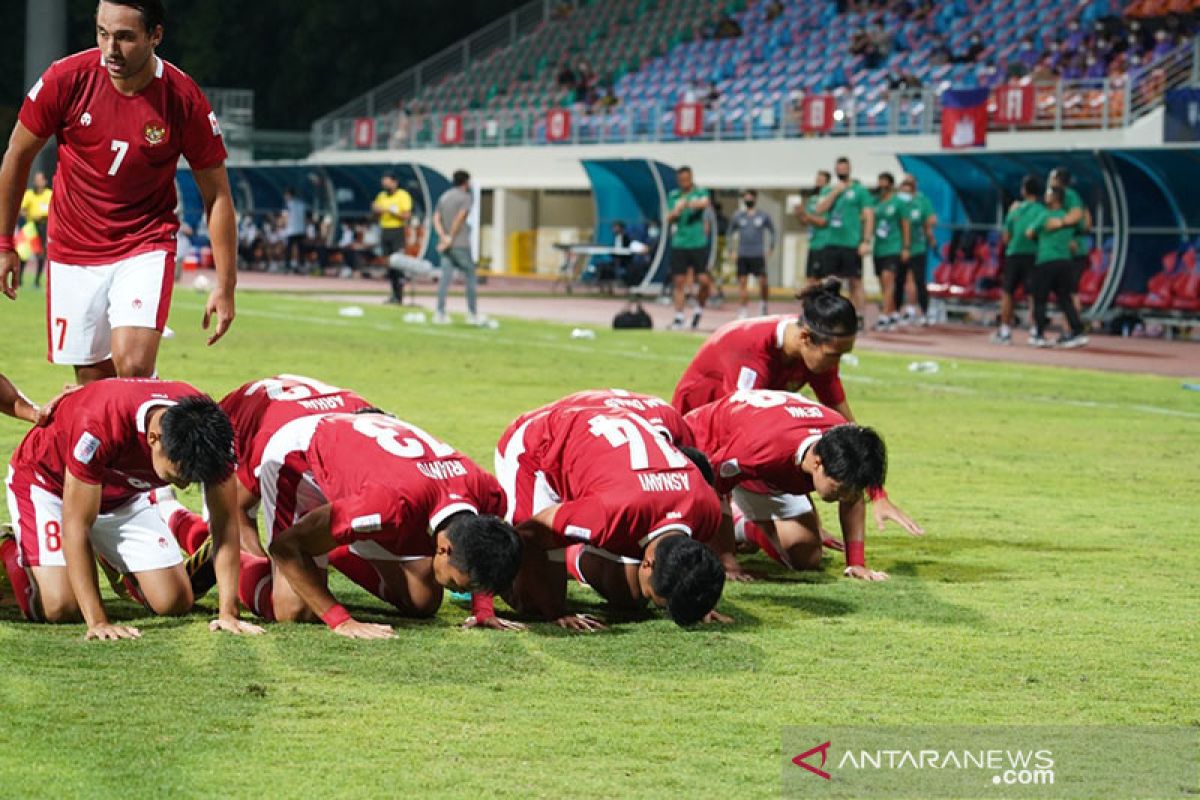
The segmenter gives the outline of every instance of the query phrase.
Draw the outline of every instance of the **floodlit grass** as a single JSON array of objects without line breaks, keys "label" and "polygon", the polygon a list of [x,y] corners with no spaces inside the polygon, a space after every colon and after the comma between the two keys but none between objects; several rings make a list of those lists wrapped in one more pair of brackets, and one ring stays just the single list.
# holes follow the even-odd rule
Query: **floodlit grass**
[{"label": "floodlit grass", "polygon": [[[203,623],[212,607],[183,620],[143,619],[135,606],[112,602],[115,617],[138,618],[145,638],[132,643],[84,644],[81,626],[37,626],[18,622],[14,608],[0,609],[0,797],[123,796],[771,797],[780,791],[780,731],[787,725],[878,723],[1199,724],[1197,498],[1200,404],[1173,379],[972,362],[943,362],[937,375],[909,374],[903,357],[860,352],[860,365],[844,368],[851,402],[860,419],[884,432],[891,455],[890,493],[931,532],[919,540],[893,530],[869,539],[869,563],[892,573],[890,583],[870,585],[841,580],[838,559],[819,575],[791,576],[756,558],[770,580],[728,587],[721,606],[738,624],[683,632],[666,620],[618,621],[608,632],[576,636],[542,624],[523,634],[459,630],[464,610],[448,604],[434,621],[396,621],[380,603],[335,577],[335,589],[359,614],[397,624],[402,634],[391,642],[350,642],[318,626],[276,626],[255,640],[209,634]],[[284,296],[245,295],[230,339],[206,349],[198,327],[202,296],[181,289],[171,320],[179,336],[164,345],[159,370],[219,395],[249,379],[292,371],[351,388],[490,465],[492,448],[508,421],[524,410],[580,388],[618,386],[667,395],[700,339],[689,335],[600,331],[595,342],[571,340],[568,327],[504,320],[499,331],[405,325],[395,309],[369,306],[363,319],[339,318],[336,305]],[[42,297],[28,292],[15,306],[4,301],[4,371],[37,399],[51,394],[69,375],[44,363]],[[23,426],[0,420],[0,451],[7,459]],[[603,615],[592,594],[572,588],[583,607]]]}]

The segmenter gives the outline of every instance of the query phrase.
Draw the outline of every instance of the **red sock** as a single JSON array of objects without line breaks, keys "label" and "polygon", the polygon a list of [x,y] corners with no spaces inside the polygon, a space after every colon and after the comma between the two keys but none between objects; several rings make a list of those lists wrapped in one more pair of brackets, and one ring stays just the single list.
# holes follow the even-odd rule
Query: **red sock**
[{"label": "red sock", "polygon": [[207,538],[210,534],[209,526],[202,516],[187,509],[175,510],[168,521],[168,526],[182,549],[190,555],[194,553]]},{"label": "red sock", "polygon": [[580,572],[579,565],[580,558],[584,550],[584,544],[574,544],[567,547],[564,552],[566,569],[570,576],[580,583],[586,585],[587,581],[582,576]]},{"label": "red sock", "polygon": [[743,519],[738,522],[742,527],[745,540],[757,546],[765,554],[776,561],[787,566],[769,538],[761,528],[751,520]]},{"label": "red sock", "polygon": [[387,590],[379,573],[369,561],[351,552],[349,546],[344,545],[336,548],[328,553],[329,564],[348,578],[354,583],[378,598],[390,604],[395,604],[395,598],[389,597]]},{"label": "red sock", "polygon": [[243,606],[263,619],[269,621],[275,621],[272,592],[273,588],[271,560],[242,551],[240,555],[240,576],[238,590],[238,598]]},{"label": "red sock", "polygon": [[122,583],[131,599],[149,609],[146,599],[133,575],[122,575],[121,578]]},{"label": "red sock", "polygon": [[18,563],[18,555],[19,547],[16,541],[12,539],[6,538],[0,541],[0,561],[8,576],[10,583],[13,588],[17,604],[25,618],[30,621],[39,621],[34,600],[36,587],[27,570]]}]

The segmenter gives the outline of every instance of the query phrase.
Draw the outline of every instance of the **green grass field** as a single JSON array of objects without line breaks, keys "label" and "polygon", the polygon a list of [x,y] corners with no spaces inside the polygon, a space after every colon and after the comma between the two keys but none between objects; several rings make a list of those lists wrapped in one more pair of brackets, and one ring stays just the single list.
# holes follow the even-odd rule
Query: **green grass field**
[{"label": "green grass field", "polygon": [[[780,739],[783,726],[817,724],[1199,724],[1197,489],[1200,399],[1172,379],[959,361],[932,375],[912,375],[904,357],[859,352],[860,364],[843,370],[858,418],[880,429],[890,446],[890,495],[928,527],[928,537],[916,540],[896,530],[870,536],[868,561],[893,575],[889,583],[868,585],[841,579],[839,558],[821,574],[797,578],[755,558],[771,579],[727,588],[721,607],[737,624],[684,631],[662,618],[616,624],[606,632],[576,636],[543,624],[521,634],[460,630],[464,610],[448,604],[434,621],[403,621],[338,577],[333,587],[355,611],[400,627],[393,642],[352,642],[317,626],[278,626],[256,639],[211,635],[204,626],[216,597],[189,619],[139,620],[144,639],[116,644],[83,643],[81,626],[36,626],[19,622],[14,608],[0,609],[0,797],[325,797],[767,797],[780,792]],[[576,389],[615,386],[668,395],[700,338],[656,333],[599,331],[595,342],[571,340],[568,327],[504,320],[499,331],[404,325],[394,309],[370,306],[361,320],[340,318],[335,304],[282,296],[244,295],[231,337],[206,349],[198,327],[202,295],[181,289],[171,320],[179,335],[164,345],[159,371],[219,395],[249,379],[292,371],[349,387],[490,465],[494,442],[514,415]],[[51,395],[69,374],[44,362],[42,298],[31,293],[2,307],[5,353],[0,369],[37,399]],[[21,424],[0,420],[0,451],[6,459],[22,434]],[[132,604],[109,603],[115,617],[140,616]],[[576,601],[603,616],[592,595],[572,589]]]}]

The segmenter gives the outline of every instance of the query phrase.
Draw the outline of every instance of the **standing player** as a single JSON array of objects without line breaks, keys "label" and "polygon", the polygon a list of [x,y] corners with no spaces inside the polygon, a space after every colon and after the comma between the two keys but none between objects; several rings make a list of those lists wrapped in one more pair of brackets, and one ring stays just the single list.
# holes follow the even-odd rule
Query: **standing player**
[{"label": "standing player", "polygon": [[760,296],[759,315],[766,315],[769,292],[769,283],[767,277],[767,264],[776,245],[776,233],[771,216],[760,209],[756,209],[757,192],[751,188],[742,193],[744,208],[736,213],[729,224],[730,253],[736,253],[736,262],[741,304],[738,314],[739,320],[748,317],[748,282],[751,275],[755,276],[758,282]]},{"label": "standing player", "polygon": [[851,300],[861,319],[865,304],[865,293],[862,283],[862,259],[873,252],[874,213],[868,191],[856,180],[852,179],[850,161],[843,156],[837,160],[835,167],[836,181],[832,186],[826,188],[816,206],[816,213],[828,215],[828,237],[822,264],[824,276],[849,280]]},{"label": "standing player", "polygon": [[[508,499],[508,519],[517,525],[525,546],[520,573],[507,600],[518,610],[535,613],[569,629],[592,630],[602,627],[594,618],[566,613],[566,579],[569,571],[622,610],[640,608],[648,598],[683,626],[703,620],[726,621],[713,611],[723,588],[724,574],[715,556],[703,543],[715,537],[720,520],[720,505],[700,465],[708,464],[697,451],[684,452],[668,443],[641,415],[605,405],[580,405],[577,396],[525,414],[511,424],[497,445],[496,468]],[[581,550],[568,550],[571,545],[585,545]]]},{"label": "standing player", "polygon": [[236,221],[224,162],[226,154],[215,114],[191,78],[153,53],[164,37],[162,0],[101,0],[95,17],[98,47],[56,61],[30,90],[23,104],[0,169],[0,265],[0,288],[11,300],[16,298],[17,259],[10,236],[31,163],[51,135],[58,137],[58,162],[49,226],[49,270],[47,287],[49,358],[53,363],[74,365],[78,384],[115,375],[137,377],[152,376],[172,293],[178,221],[174,183],[179,156],[187,158],[205,206],[216,265],[216,284],[205,305],[204,328],[217,317],[210,345],[223,336],[233,320],[236,273]]},{"label": "standing player", "polygon": [[806,277],[810,286],[821,281],[826,276],[824,260],[830,232],[828,215],[818,214],[817,209],[831,180],[830,172],[821,169],[816,176],[815,184],[816,190],[797,211],[798,217],[810,227],[810,236],[806,268]]},{"label": "standing player", "polygon": [[[782,391],[742,390],[692,412],[685,417],[697,437],[698,446],[711,456],[718,493],[732,495],[733,502],[756,527],[747,539],[793,570],[818,570],[822,554],[822,536],[819,522],[808,495],[814,492],[826,502],[837,502],[846,555],[846,577],[880,581],[888,576],[865,567],[865,491],[883,486],[886,475],[886,448],[874,430],[847,423],[842,415],[798,395]],[[722,533],[718,540],[727,574],[740,573],[734,554],[733,517],[731,512],[723,518]],[[921,531],[909,522],[905,527],[916,536]]]},{"label": "standing player", "polygon": [[709,218],[710,200],[707,191],[695,185],[691,168],[684,165],[677,170],[678,187],[670,192],[667,199],[668,223],[674,225],[671,241],[671,270],[675,316],[670,329],[681,330],[684,325],[684,313],[687,288],[695,281],[700,282],[690,324],[692,330],[698,327],[712,287],[712,278],[708,271],[710,226]]},{"label": "standing player", "polygon": [[[394,253],[403,252],[406,245],[407,225],[412,213],[412,197],[406,190],[400,188],[398,180],[392,172],[386,172],[381,179],[381,190],[376,196],[372,205],[372,211],[379,219],[382,256],[387,259]],[[389,260],[388,272],[392,293],[387,302],[393,304],[402,304],[405,281],[404,271],[392,266]]]},{"label": "standing player", "polygon": [[890,172],[882,172],[878,177],[875,210],[876,229],[873,258],[875,270],[880,283],[883,296],[883,308],[875,326],[875,330],[889,330],[896,321],[896,277],[899,272],[903,253],[911,248],[911,229],[905,205],[895,191],[895,178]]},{"label": "standing player", "polygon": [[896,279],[897,306],[901,305],[904,297],[917,297],[917,307],[912,306],[911,302],[906,306],[902,323],[926,324],[929,302],[927,279],[927,251],[936,246],[934,231],[937,221],[932,204],[926,196],[918,191],[915,177],[910,174],[903,177],[900,195],[907,205],[911,244],[901,255],[901,270]]},{"label": "standing player", "polygon": [[0,544],[5,569],[27,619],[61,623],[83,617],[89,639],[138,638],[137,628],[110,624],[100,598],[92,549],[120,571],[134,576],[146,606],[157,614],[184,614],[193,606],[193,592],[174,539],[149,502],[148,492],[156,487],[202,482],[216,537],[215,570],[219,591],[219,617],[209,628],[254,633],[261,630],[237,619],[237,588],[239,577],[238,531],[234,516],[235,493],[232,434],[228,420],[216,403],[185,383],[150,380],[109,380],[93,383],[60,399],[46,423],[31,430],[14,454],[7,481],[8,506],[19,541]]},{"label": "standing player", "polygon": [[1001,240],[1004,250],[1004,265],[1000,311],[1000,328],[991,340],[997,344],[1008,345],[1012,343],[1012,328],[1015,318],[1015,292],[1024,285],[1027,291],[1031,288],[1029,282],[1037,251],[1037,243],[1025,235],[1042,210],[1040,199],[1043,193],[1041,181],[1035,175],[1028,175],[1023,178],[1021,186],[1022,199],[1014,202],[1005,217]]},{"label": "standing player", "polygon": [[305,417],[283,426],[266,445],[260,470],[264,515],[270,530],[269,550],[275,566],[271,607],[275,619],[288,622],[319,618],[338,634],[352,638],[387,638],[394,635],[390,626],[358,622],[335,599],[327,587],[326,555],[342,544],[376,568],[381,583],[376,593],[408,616],[432,616],[441,605],[444,587],[474,594],[475,624],[500,629],[520,627],[494,616],[490,595],[508,590],[520,565],[521,545],[514,529],[496,516],[504,511],[505,499],[499,483],[466,456],[414,426],[378,412]]}]

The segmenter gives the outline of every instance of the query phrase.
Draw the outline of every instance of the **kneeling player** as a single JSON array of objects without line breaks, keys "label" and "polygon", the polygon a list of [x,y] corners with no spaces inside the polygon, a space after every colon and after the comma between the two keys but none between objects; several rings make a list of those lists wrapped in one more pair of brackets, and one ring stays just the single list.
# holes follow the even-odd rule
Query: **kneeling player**
[{"label": "kneeling player", "polygon": [[537,614],[568,629],[591,630],[604,627],[591,616],[566,614],[567,571],[621,609],[637,609],[648,601],[665,608],[676,624],[689,625],[701,621],[729,621],[714,611],[724,585],[724,573],[714,554],[703,543],[715,536],[720,520],[720,504],[700,467],[638,414],[606,404],[590,405],[573,396],[518,418],[503,435],[496,453],[497,470],[508,496],[508,519],[518,525],[525,548],[520,574],[506,600],[520,611]]},{"label": "kneeling player", "polygon": [[[746,538],[786,566],[799,570],[819,570],[822,556],[822,536],[817,516],[808,495],[814,492],[826,502],[837,502],[846,555],[846,577],[884,581],[886,573],[870,570],[865,565],[865,491],[882,487],[886,476],[886,448],[881,438],[871,429],[847,423],[840,414],[794,393],[765,390],[741,390],[686,415],[700,448],[709,454],[717,474],[716,489],[731,498],[746,520],[739,525]],[[733,510],[725,514],[719,539],[723,562],[731,578],[745,575],[736,561]]]},{"label": "kneeling player", "polygon": [[227,417],[213,401],[184,382],[112,379],[90,384],[60,399],[46,422],[30,431],[14,454],[7,481],[8,506],[19,541],[17,552],[6,546],[5,569],[27,619],[61,623],[84,617],[88,639],[137,638],[137,628],[110,624],[100,598],[92,549],[121,572],[132,575],[146,606],[158,614],[185,614],[193,606],[193,593],[175,541],[150,504],[147,492],[156,487],[202,482],[216,537],[215,569],[219,590],[219,618],[209,627],[235,632],[261,633],[261,629],[237,619],[238,529],[232,517],[234,498],[232,432]]},{"label": "kneeling player", "polygon": [[523,627],[494,616],[490,595],[508,590],[520,564],[521,544],[513,528],[498,517],[504,508],[504,495],[498,482],[461,453],[418,428],[379,412],[302,417],[282,427],[264,447],[260,470],[264,515],[271,533],[269,552],[276,568],[269,608],[263,598],[256,610],[265,617],[287,622],[319,618],[338,634],[353,638],[386,638],[394,635],[390,626],[357,622],[334,598],[327,587],[326,555],[342,544],[377,570],[379,587],[376,593],[408,616],[428,617],[440,607],[444,588],[472,593],[475,624],[500,629]]}]

